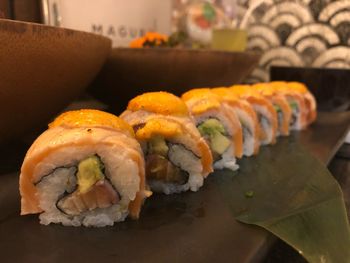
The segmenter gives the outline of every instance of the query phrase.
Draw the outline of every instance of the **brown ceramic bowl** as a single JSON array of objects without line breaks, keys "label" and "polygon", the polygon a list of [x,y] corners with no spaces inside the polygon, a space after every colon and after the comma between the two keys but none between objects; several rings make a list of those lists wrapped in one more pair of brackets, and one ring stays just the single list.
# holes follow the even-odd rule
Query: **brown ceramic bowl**
[{"label": "brown ceramic bowl", "polygon": [[206,50],[176,49],[164,48],[142,49],[116,48],[113,49],[102,70],[89,90],[94,95],[99,99],[110,105],[112,110],[119,112],[123,110],[129,100],[133,97],[143,92],[164,90],[172,92],[179,95],[191,88],[202,87],[227,86],[238,83],[244,79],[254,68],[258,62],[260,55],[252,52],[230,52]]},{"label": "brown ceramic bowl", "polygon": [[0,19],[0,142],[17,137],[42,125],[47,123],[50,119],[83,91],[98,73],[106,59],[111,49],[111,41],[107,38],[89,33],[37,24]]}]

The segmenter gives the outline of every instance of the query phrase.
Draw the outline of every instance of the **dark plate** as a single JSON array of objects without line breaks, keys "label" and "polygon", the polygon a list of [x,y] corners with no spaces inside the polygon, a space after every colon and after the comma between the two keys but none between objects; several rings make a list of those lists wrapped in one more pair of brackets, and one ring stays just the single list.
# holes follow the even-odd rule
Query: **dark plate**
[{"label": "dark plate", "polygon": [[183,49],[165,48],[145,48],[141,49],[129,48],[114,48],[97,78],[91,87],[90,92],[99,99],[110,105],[115,110],[121,110],[125,108],[126,104],[131,98],[147,91],[156,91],[165,90],[180,95],[191,88],[202,87],[228,86],[241,82],[254,68],[259,61],[260,55],[252,52],[232,52],[208,50]]},{"label": "dark plate", "polygon": [[[196,193],[185,193],[180,195],[164,196],[156,195],[146,201],[140,221],[128,220],[115,226],[100,229],[86,228],[63,227],[58,225],[44,226],[39,224],[37,215],[19,217],[18,173],[0,175],[0,236],[1,262],[155,262],[218,262],[222,261],[241,262],[259,262],[275,239],[272,235],[262,229],[237,222],[224,202],[216,184],[213,179],[215,173],[210,176],[201,190]],[[323,113],[319,115],[318,121],[307,130],[291,135],[304,144],[315,155],[327,165],[341,143],[349,127],[350,121],[350,113]]]}]

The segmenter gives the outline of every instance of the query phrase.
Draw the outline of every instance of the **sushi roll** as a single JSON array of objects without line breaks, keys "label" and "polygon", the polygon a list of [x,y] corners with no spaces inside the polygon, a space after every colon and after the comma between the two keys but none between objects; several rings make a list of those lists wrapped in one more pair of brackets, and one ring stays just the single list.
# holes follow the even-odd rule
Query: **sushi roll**
[{"label": "sushi roll", "polygon": [[243,153],[243,139],[242,128],[238,118],[235,112],[229,111],[221,102],[221,98],[210,91],[212,90],[203,88],[204,89],[194,89],[187,92],[182,95],[182,99],[184,100],[188,107],[199,131],[206,140],[211,149],[213,157],[213,164],[215,169],[220,169],[227,168],[233,170],[237,170],[236,157],[241,158]]},{"label": "sushi roll", "polygon": [[260,130],[259,136],[261,145],[267,145],[276,143],[277,128],[278,126],[277,118],[277,114],[274,108],[272,103],[264,97],[258,92],[254,90],[251,86],[247,85],[233,85],[230,89],[234,94],[240,98],[245,100],[251,104],[257,114]]},{"label": "sushi roll", "polygon": [[316,120],[317,116],[317,103],[315,98],[311,92],[308,89],[305,84],[298,82],[287,82],[288,87],[292,90],[297,92],[301,94],[304,99],[305,104],[307,109],[306,123],[308,125],[312,123]]},{"label": "sushi roll", "polygon": [[290,130],[300,130],[305,129],[308,124],[307,118],[308,112],[308,111],[303,95],[299,92],[290,88],[287,82],[281,81],[273,81],[275,82],[270,82],[270,85],[274,88],[275,88],[278,93],[284,96],[287,100],[289,104],[292,111],[292,114],[290,124]]},{"label": "sushi roll", "polygon": [[259,135],[260,131],[257,115],[250,103],[240,98],[232,92],[229,88],[222,87],[220,88],[214,88],[210,90],[220,97],[222,102],[227,109],[234,112],[237,116],[240,122],[242,128],[243,136],[243,155],[248,156],[256,155],[259,151],[260,146]]},{"label": "sushi roll", "polygon": [[121,114],[121,118],[130,124],[133,128],[137,139],[140,143],[143,149],[146,163],[146,176],[147,182],[152,191],[168,194],[177,193],[189,190],[196,191],[203,185],[204,178],[212,171],[212,156],[209,147],[196,128],[190,116],[187,108],[185,104],[181,99],[170,93],[164,92],[150,92],[136,97],[129,102],[126,111]]},{"label": "sushi roll", "polygon": [[254,85],[253,84],[252,88],[259,92],[262,95],[272,103],[277,113],[278,126],[277,135],[285,136],[289,136],[290,124],[292,115],[292,111],[290,106],[285,96],[279,93],[278,92],[273,86],[268,84],[269,83],[259,83]]},{"label": "sushi roll", "polygon": [[61,223],[66,226],[89,226],[100,227],[114,224],[114,222],[122,221],[129,215],[133,218],[138,218],[143,200],[152,193],[145,189],[145,171],[143,155],[140,146],[134,137],[134,133],[132,129],[126,122],[111,114],[95,110],[81,110],[63,113],[50,124],[48,129],[38,137],[27,152],[22,167],[19,181],[21,198],[21,215],[40,213],[40,223],[46,225],[53,223]]}]

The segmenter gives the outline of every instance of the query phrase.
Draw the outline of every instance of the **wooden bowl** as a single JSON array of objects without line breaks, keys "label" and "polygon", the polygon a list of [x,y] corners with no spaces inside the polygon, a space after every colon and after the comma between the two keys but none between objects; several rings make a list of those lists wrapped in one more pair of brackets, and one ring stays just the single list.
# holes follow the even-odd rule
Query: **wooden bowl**
[{"label": "wooden bowl", "polygon": [[260,55],[256,53],[248,52],[230,52],[206,50],[175,49],[165,48],[147,48],[141,49],[119,48],[113,49],[102,70],[89,90],[94,96],[110,105],[112,110],[118,112],[122,111],[125,107],[128,101],[135,96],[148,91],[155,91],[164,90],[172,92],[179,95],[191,88],[202,87],[227,86],[238,83],[244,79],[254,68],[259,61]]},{"label": "wooden bowl", "polygon": [[101,68],[111,50],[111,42],[108,38],[89,33],[37,24],[0,19],[0,142],[15,138],[40,126],[47,123],[50,119],[83,91],[94,78]]}]

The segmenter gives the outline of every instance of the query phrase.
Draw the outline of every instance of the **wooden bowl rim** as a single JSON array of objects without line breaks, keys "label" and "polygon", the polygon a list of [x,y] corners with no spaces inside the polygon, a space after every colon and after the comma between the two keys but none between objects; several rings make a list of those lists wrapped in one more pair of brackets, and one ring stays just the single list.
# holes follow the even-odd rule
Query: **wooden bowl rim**
[{"label": "wooden bowl rim", "polygon": [[150,52],[159,53],[177,52],[182,53],[202,54],[206,53],[207,54],[228,55],[232,56],[234,55],[245,56],[247,55],[259,59],[263,53],[262,52],[254,51],[228,51],[222,50],[208,49],[204,49],[182,48],[172,48],[168,47],[150,48],[139,48],[117,47],[113,47],[112,50],[119,51],[127,52],[144,53],[152,53]]},{"label": "wooden bowl rim", "polygon": [[[110,47],[112,44],[112,40],[108,37],[101,35],[85,31],[73,29],[62,27],[53,26],[49,25],[31,22],[27,22],[0,18],[0,27],[1,25],[2,24],[15,26],[17,25],[26,26],[32,28],[40,28],[45,29],[52,30],[57,33],[58,33],[79,34],[84,35],[105,41],[109,41]],[[1,27],[0,33],[2,30],[6,31],[10,31],[12,32],[15,31],[8,28]]]}]

